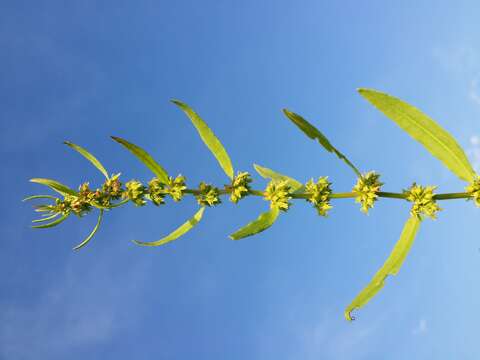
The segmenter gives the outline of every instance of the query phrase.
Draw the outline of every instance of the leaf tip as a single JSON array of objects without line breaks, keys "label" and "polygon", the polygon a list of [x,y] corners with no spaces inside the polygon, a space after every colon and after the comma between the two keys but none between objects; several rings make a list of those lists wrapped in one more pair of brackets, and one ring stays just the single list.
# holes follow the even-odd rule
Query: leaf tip
[{"label": "leaf tip", "polygon": [[172,99],[169,101],[178,106],[184,106],[185,104],[179,100],[177,99]]},{"label": "leaf tip", "polygon": [[345,309],[344,315],[345,319],[349,322],[351,322],[355,320],[355,317],[351,314],[353,310],[347,309],[346,311]]}]

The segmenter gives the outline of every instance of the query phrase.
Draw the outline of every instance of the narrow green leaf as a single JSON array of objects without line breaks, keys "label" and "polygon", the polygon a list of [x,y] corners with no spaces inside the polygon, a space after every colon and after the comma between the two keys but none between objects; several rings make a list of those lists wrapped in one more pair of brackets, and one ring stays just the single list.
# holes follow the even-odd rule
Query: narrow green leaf
[{"label": "narrow green leaf", "polygon": [[89,234],[85,240],[84,240],[79,244],[72,249],[74,250],[78,250],[85,246],[93,237],[99,228],[103,217],[103,210],[100,210],[99,216],[97,220],[97,222],[91,233]]},{"label": "narrow green leaf", "polygon": [[28,197],[27,197],[22,200],[23,202],[28,201],[36,199],[50,199],[54,200],[58,199],[53,196],[49,195],[33,195]]},{"label": "narrow green leaf", "polygon": [[219,140],[212,131],[196,112],[192,109],[186,104],[180,101],[176,100],[171,101],[180,108],[190,119],[197,130],[201,138],[206,145],[213,154],[217,160],[224,171],[231,180],[234,176],[234,170],[229,156],[225,149]]},{"label": "narrow green leaf", "polygon": [[357,176],[361,177],[360,171],[352,164],[348,158],[332,145],[328,139],[314,126],[301,116],[297,114],[286,109],[283,109],[284,114],[303,132],[312,140],[316,140],[323,146],[325,150],[334,154],[343,161],[354,171]]},{"label": "narrow green leaf", "polygon": [[68,141],[64,141],[64,145],[65,144],[78,152],[94,165],[106,178],[106,179],[110,179],[108,173],[104,167],[97,158],[90,153],[85,149],[80,146],[79,146]]},{"label": "narrow green leaf", "polygon": [[50,228],[58,225],[68,218],[69,214],[65,214],[67,215],[64,215],[60,218],[52,222],[47,224],[38,225],[30,226],[33,228]]},{"label": "narrow green leaf", "polygon": [[119,137],[111,136],[111,138],[125,147],[152,171],[157,177],[160,181],[164,183],[168,183],[168,174],[163,167],[158,164],[146,151],[139,147]]},{"label": "narrow green leaf", "polygon": [[187,221],[175,230],[165,237],[157,241],[151,242],[142,242],[134,240],[133,242],[138,245],[143,246],[158,246],[163,245],[177,239],[192,229],[202,218],[205,208],[206,207],[201,207],[194,216]]},{"label": "narrow green leaf", "polygon": [[374,276],[371,281],[355,298],[345,311],[345,318],[349,321],[354,319],[351,314],[351,312],[362,307],[370,301],[378,292],[384,286],[384,282],[388,275],[397,275],[405,259],[408,254],[413,243],[421,221],[416,217],[410,217],[405,224],[402,232],[390,255],[381,268]]},{"label": "narrow green leaf", "polygon": [[40,219],[32,220],[33,223],[43,222],[51,220],[59,216],[61,214],[59,213],[54,213],[54,214]]},{"label": "narrow green leaf", "polygon": [[268,168],[260,166],[261,165],[255,164],[254,163],[254,167],[257,172],[264,178],[270,179],[278,181],[287,181],[291,188],[292,192],[298,191],[302,189],[303,188],[303,184],[296,180],[292,178],[274,171]]},{"label": "narrow green leaf", "polygon": [[30,182],[36,183],[48,186],[49,187],[55,191],[63,195],[70,195],[77,196],[78,194],[77,192],[62,184],[54,180],[39,178],[32,178],[34,179],[30,179]]},{"label": "narrow green leaf", "polygon": [[238,240],[250,236],[254,235],[263,231],[271,227],[276,220],[279,214],[279,209],[275,208],[263,213],[255,220],[249,223],[245,226],[229,236],[233,240]]},{"label": "narrow green leaf", "polygon": [[375,90],[362,88],[358,90],[360,94],[386,116],[392,120],[412,137],[423,145],[432,155],[440,160],[446,167],[460,178],[469,182],[473,181],[475,173],[464,152],[460,146],[450,134],[433,120],[418,109],[407,103],[399,99],[384,93]]}]

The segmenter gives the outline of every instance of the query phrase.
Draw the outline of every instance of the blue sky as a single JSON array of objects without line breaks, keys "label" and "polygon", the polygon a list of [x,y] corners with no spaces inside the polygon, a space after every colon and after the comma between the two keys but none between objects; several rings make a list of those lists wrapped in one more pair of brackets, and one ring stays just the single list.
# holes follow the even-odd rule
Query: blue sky
[{"label": "blue sky", "polygon": [[[191,215],[197,207],[192,198],[160,208],[127,206],[107,214],[102,229],[89,245],[77,254],[71,250],[94,226],[95,216],[69,220],[57,228],[43,231],[28,228],[34,212],[19,199],[44,189],[27,181],[33,177],[50,177],[75,187],[85,180],[99,185],[102,176],[77,154],[61,144],[64,139],[83,145],[98,157],[110,172],[121,172],[124,179],[150,180],[150,172],[108,137],[118,135],[146,148],[172,174],[183,173],[192,186],[203,180],[223,185],[227,179],[185,116],[168,101],[171,97],[184,100],[199,112],[225,145],[237,169],[253,172],[254,162],[303,180],[328,174],[336,191],[348,191],[356,181],[349,169],[298,132],[279,111],[286,107],[303,115],[322,130],[362,171],[379,170],[387,191],[399,191],[414,182],[439,185],[440,192],[462,191],[464,184],[354,92],[357,87],[372,87],[398,96],[423,109],[454,135],[476,165],[480,165],[480,65],[479,24],[480,6],[477,1],[370,1],[360,4],[356,1],[132,1],[32,2],[3,0],[0,15],[0,146],[2,195],[0,229],[0,358],[5,359],[382,359],[478,359],[478,322],[480,247],[476,226],[480,212],[470,203],[444,201],[438,221],[425,220],[400,275],[389,279],[383,291],[348,324],[342,311],[386,259],[408,215],[408,204],[384,198],[366,217],[351,200],[337,200],[328,219],[319,218],[308,204],[298,202],[267,232],[235,243],[226,236],[263,212],[269,205],[259,198],[248,198],[236,206],[226,202],[205,212],[204,220],[189,234],[164,248],[139,248],[130,239],[149,241],[162,237]],[[255,175],[256,188],[266,183]]]}]

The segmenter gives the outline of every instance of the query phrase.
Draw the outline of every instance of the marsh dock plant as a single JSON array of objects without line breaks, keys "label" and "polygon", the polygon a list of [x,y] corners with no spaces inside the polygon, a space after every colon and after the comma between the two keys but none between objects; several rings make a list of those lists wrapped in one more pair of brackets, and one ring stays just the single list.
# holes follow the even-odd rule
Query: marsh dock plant
[{"label": "marsh dock plant", "polygon": [[143,149],[121,138],[112,136],[112,139],[128,150],[152,171],[154,177],[147,184],[134,179],[122,184],[119,174],[110,175],[97,158],[83,148],[70,142],[64,143],[82,155],[104,175],[106,181],[98,188],[94,189],[87,183],[82,184],[75,190],[57,181],[43,178],[34,178],[29,181],[47,186],[59,195],[32,195],[23,200],[44,200],[43,204],[35,205],[35,211],[41,214],[41,218],[33,221],[33,228],[41,229],[53,227],[61,223],[73,214],[80,217],[95,211],[98,215],[97,223],[87,237],[73,249],[78,250],[88,244],[100,227],[104,214],[113,209],[131,203],[138,207],[148,205],[161,206],[170,198],[175,202],[181,201],[184,196],[193,195],[198,203],[199,209],[193,216],[164,238],[153,242],[133,241],[140,246],[160,246],[177,239],[189,231],[201,220],[206,208],[221,205],[223,196],[236,205],[246,196],[258,196],[269,202],[269,210],[261,214],[254,220],[230,235],[230,239],[239,240],[262,232],[274,224],[278,216],[289,211],[293,201],[308,201],[319,215],[325,217],[331,210],[335,199],[351,198],[360,205],[360,210],[366,214],[381,197],[411,202],[411,210],[399,238],[390,255],[368,284],[345,309],[345,319],[353,320],[352,312],[364,306],[383,286],[388,275],[397,275],[410,249],[420,225],[426,217],[435,219],[440,208],[437,201],[459,199],[473,200],[475,206],[480,206],[480,177],[475,173],[464,152],[454,138],[434,121],[416,108],[397,98],[375,90],[361,88],[357,90],[364,98],[421,144],[454,174],[467,183],[463,192],[435,194],[436,187],[413,184],[401,192],[383,192],[379,174],[373,171],[362,172],[315,127],[298,114],[284,109],[285,116],[309,138],[317,141],[326,151],[335,155],[351,169],[357,179],[350,192],[334,193],[331,184],[326,176],[308,180],[306,184],[262,166],[254,165],[256,173],[270,181],[264,190],[257,190],[252,187],[252,176],[247,172],[235,172],[229,156],[219,140],[197,113],[184,103],[176,100],[171,101],[188,116],[203,141],[215,157],[228,178],[228,184],[220,187],[202,182],[195,188],[188,187],[186,178],[181,175],[173,177]]}]

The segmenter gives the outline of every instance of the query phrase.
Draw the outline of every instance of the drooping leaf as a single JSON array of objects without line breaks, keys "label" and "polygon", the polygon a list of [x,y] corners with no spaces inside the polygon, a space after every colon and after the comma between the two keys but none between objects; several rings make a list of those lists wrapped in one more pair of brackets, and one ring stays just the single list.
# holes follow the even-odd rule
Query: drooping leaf
[{"label": "drooping leaf", "polygon": [[54,200],[58,199],[53,196],[49,195],[31,195],[33,196],[29,196],[23,199],[22,201],[28,201],[36,199],[50,199]]},{"label": "drooping leaf", "polygon": [[192,218],[191,218],[175,230],[165,237],[157,241],[151,242],[143,242],[134,240],[133,242],[138,245],[143,246],[158,246],[166,244],[172,241],[177,239],[192,229],[202,218],[205,208],[206,207],[201,207]]},{"label": "drooping leaf", "polygon": [[160,181],[164,183],[168,183],[168,174],[163,167],[158,164],[146,151],[139,147],[119,137],[111,136],[111,138],[125,147],[152,171],[157,177]]},{"label": "drooping leaf", "polygon": [[297,114],[286,109],[283,109],[284,114],[303,132],[312,140],[316,140],[329,152],[334,154],[343,161],[354,171],[357,176],[361,177],[361,173],[350,161],[346,156],[333,146],[327,138],[314,126],[301,116]]},{"label": "drooping leaf", "polygon": [[31,182],[46,185],[55,191],[63,195],[70,195],[77,196],[78,194],[77,192],[62,184],[61,183],[54,180],[41,178],[34,178],[29,180]]},{"label": "drooping leaf", "polygon": [[85,149],[80,146],[79,146],[68,141],[64,141],[64,145],[65,144],[78,152],[94,165],[106,178],[106,179],[110,179],[108,173],[104,167],[100,162],[98,159]]},{"label": "drooping leaf", "polygon": [[409,218],[405,224],[399,239],[395,245],[390,255],[381,268],[374,276],[371,281],[355,298],[345,311],[345,318],[349,321],[354,319],[351,314],[352,311],[361,308],[373,298],[384,285],[385,280],[388,275],[396,275],[399,271],[404,261],[408,254],[413,243],[421,221],[416,217],[414,216]]},{"label": "drooping leaf", "polygon": [[172,100],[172,104],[173,103],[179,107],[190,119],[193,124],[197,130],[201,138],[206,145],[213,154],[217,160],[224,171],[231,180],[234,176],[234,170],[230,158],[228,154],[223,146],[220,141],[212,131],[196,112],[192,109],[186,104],[180,101],[176,100]]},{"label": "drooping leaf", "polygon": [[275,208],[263,213],[255,220],[249,223],[248,224],[229,236],[233,240],[237,240],[254,235],[263,231],[271,227],[276,220],[279,214],[279,210],[276,208]]},{"label": "drooping leaf", "polygon": [[33,223],[43,222],[51,220],[59,216],[61,214],[59,213],[55,213],[52,215],[50,215],[46,217],[44,217],[40,219],[32,220]]},{"label": "drooping leaf", "polygon": [[260,166],[261,165],[255,164],[254,163],[254,167],[257,172],[264,178],[265,178],[278,181],[287,181],[291,188],[292,193],[293,192],[301,190],[303,188],[303,184],[296,180],[292,178],[274,171],[268,168]]},{"label": "drooping leaf", "polygon": [[69,214],[66,214],[52,222],[47,224],[36,225],[30,226],[33,228],[50,228],[58,225],[68,218]]},{"label": "drooping leaf", "polygon": [[385,115],[392,120],[412,137],[423,145],[431,154],[437,158],[451,171],[461,179],[470,182],[474,179],[475,173],[464,152],[460,146],[450,134],[433,120],[418,109],[402,100],[381,92],[375,90],[362,88],[358,90],[361,95]]},{"label": "drooping leaf", "polygon": [[72,249],[74,250],[78,250],[85,246],[93,237],[99,228],[103,217],[103,210],[100,210],[99,216],[98,217],[97,222],[91,233],[89,234],[85,240],[84,240],[79,244]]}]

